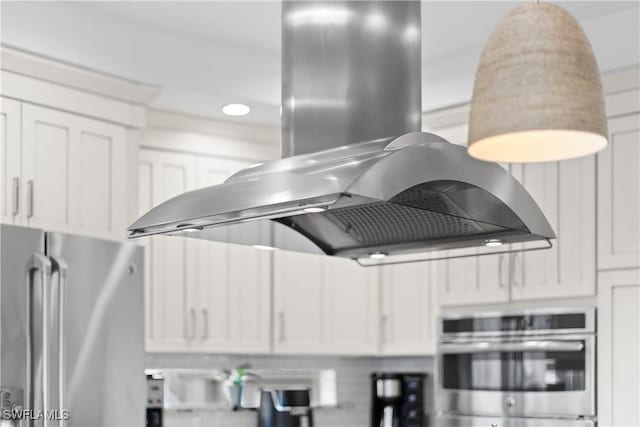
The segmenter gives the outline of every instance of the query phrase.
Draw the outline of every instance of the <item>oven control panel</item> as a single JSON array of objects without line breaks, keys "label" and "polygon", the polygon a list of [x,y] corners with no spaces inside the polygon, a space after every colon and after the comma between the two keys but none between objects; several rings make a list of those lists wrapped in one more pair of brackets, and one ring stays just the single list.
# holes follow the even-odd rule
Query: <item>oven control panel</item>
[{"label": "oven control panel", "polygon": [[554,312],[530,312],[517,314],[503,313],[480,313],[468,316],[456,315],[442,318],[441,331],[442,336],[453,335],[494,334],[499,335],[513,335],[527,333],[531,334],[554,333],[585,333],[594,332],[594,310],[578,309],[574,311]]}]

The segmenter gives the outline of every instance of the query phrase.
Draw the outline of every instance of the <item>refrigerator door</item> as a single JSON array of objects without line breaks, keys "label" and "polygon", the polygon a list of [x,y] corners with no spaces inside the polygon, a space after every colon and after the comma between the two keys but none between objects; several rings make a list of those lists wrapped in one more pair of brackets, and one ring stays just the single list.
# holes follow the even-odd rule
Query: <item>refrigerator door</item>
[{"label": "refrigerator door", "polygon": [[[0,419],[12,418],[9,411],[25,408],[42,407],[42,361],[42,314],[40,300],[43,296],[44,284],[48,283],[50,263],[44,255],[44,234],[42,230],[6,225],[0,225],[0,362],[0,405],[2,409]],[[37,401],[29,403],[30,394]],[[32,366],[36,369],[27,369]]]},{"label": "refrigerator door", "polygon": [[51,362],[57,373],[52,380],[52,402],[57,402],[56,408],[69,410],[69,418],[65,425],[72,427],[108,426],[121,427],[144,425],[145,411],[145,400],[143,300],[143,249],[137,245],[55,233],[46,233],[46,252],[52,262],[52,299],[63,305],[50,320],[53,325],[63,325],[57,332],[63,345],[51,350]]}]

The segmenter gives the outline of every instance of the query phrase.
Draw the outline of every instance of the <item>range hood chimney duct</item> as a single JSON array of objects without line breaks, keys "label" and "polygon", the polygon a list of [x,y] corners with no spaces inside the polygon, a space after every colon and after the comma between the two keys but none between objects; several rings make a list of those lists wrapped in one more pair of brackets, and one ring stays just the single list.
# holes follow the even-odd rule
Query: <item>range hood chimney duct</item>
[{"label": "range hood chimney duct", "polygon": [[283,1],[282,6],[282,157],[311,153],[355,143],[392,138],[421,130],[421,9],[419,1]]}]

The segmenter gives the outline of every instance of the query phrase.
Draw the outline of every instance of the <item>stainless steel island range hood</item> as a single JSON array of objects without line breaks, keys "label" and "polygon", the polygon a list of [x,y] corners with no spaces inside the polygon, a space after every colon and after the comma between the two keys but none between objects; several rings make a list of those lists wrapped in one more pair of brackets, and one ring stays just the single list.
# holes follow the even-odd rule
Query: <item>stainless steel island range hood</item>
[{"label": "stainless steel island range hood", "polygon": [[436,135],[421,132],[421,45],[419,1],[289,1],[283,2],[282,119],[283,158],[250,167],[233,175],[223,184],[182,194],[150,210],[129,228],[131,237],[170,233],[231,242],[322,253],[357,259],[399,254],[531,241],[548,241],[556,236],[541,211],[521,185],[499,165],[469,158],[465,147],[452,144]]}]

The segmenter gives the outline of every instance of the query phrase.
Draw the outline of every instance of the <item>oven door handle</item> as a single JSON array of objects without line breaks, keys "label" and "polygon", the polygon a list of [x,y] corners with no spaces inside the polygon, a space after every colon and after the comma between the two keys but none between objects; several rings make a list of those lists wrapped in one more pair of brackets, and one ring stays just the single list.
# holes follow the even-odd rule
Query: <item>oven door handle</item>
[{"label": "oven door handle", "polygon": [[526,340],[528,341],[506,342],[485,342],[463,343],[440,343],[440,352],[444,354],[451,354],[506,351],[509,352],[532,351],[541,351],[574,352],[585,350],[583,341],[564,341],[542,340]]}]

